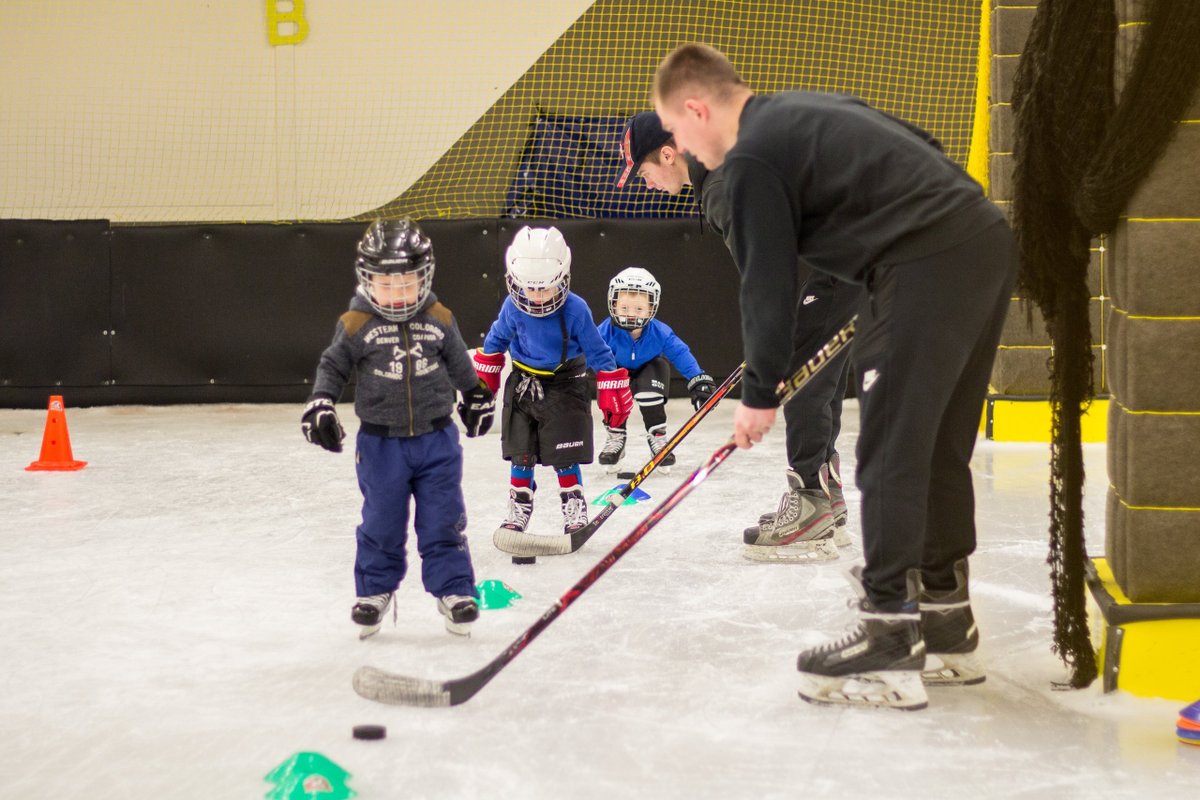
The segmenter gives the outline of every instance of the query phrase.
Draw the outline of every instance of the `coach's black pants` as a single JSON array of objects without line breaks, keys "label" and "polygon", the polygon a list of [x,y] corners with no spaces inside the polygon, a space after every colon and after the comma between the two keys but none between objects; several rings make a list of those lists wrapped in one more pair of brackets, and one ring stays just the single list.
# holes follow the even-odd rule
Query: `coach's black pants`
[{"label": "coach's black pants", "polygon": [[951,248],[911,261],[874,268],[868,281],[869,302],[864,305],[853,350],[861,417],[856,476],[861,493],[865,564],[863,579],[868,596],[883,611],[897,610],[905,595],[905,572],[920,567],[925,587],[936,590],[954,588],[953,563],[974,551],[976,539],[972,477],[969,468],[996,349],[1009,305],[1016,268],[1015,242],[1007,225],[999,221]]},{"label": "coach's black pants", "polygon": [[[850,362],[848,351],[844,351],[813,377],[810,383],[783,407],[789,467],[800,476],[806,487],[817,487],[819,468],[832,459],[841,425],[841,414]],[[793,374],[825,344],[858,310],[866,296],[862,286],[840,281],[826,274],[813,271],[801,290],[793,338],[793,355],[787,374]]]}]

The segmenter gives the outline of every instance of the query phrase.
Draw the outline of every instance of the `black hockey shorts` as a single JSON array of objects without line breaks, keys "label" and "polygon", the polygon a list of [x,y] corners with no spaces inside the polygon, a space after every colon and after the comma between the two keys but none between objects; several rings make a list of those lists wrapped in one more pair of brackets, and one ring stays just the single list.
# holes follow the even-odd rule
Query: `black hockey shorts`
[{"label": "black hockey shorts", "polygon": [[517,466],[527,467],[539,464],[557,467],[591,463],[593,459],[592,423],[588,375],[585,360],[581,356],[563,365],[553,376],[537,376],[514,367],[505,384],[502,419],[502,456]]},{"label": "black hockey shorts", "polygon": [[647,431],[665,425],[666,419],[665,405],[668,393],[671,367],[669,361],[663,356],[659,356],[630,373],[631,387],[635,401],[640,410]]}]

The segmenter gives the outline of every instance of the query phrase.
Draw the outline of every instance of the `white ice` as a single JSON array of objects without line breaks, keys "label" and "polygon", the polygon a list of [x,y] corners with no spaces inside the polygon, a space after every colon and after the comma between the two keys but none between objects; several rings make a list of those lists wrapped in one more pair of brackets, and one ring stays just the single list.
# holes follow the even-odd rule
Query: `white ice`
[{"label": "white ice", "polygon": [[[470,541],[478,580],[501,579],[525,596],[514,608],[484,612],[469,641],[447,635],[414,565],[399,593],[399,622],[361,643],[350,620],[354,531],[361,508],[351,453],[329,454],[302,440],[298,405],[70,408],[68,420],[75,457],[91,463],[75,474],[25,472],[39,454],[45,411],[0,410],[0,798],[22,798],[257,798],[273,789],[263,776],[295,752],[319,751],[350,772],[359,798],[721,798],[912,797],[1131,798],[1200,796],[1200,750],[1176,742],[1173,729],[1180,702],[1050,688],[1067,673],[1053,652],[1047,556],[1047,446],[980,442],[974,459],[980,540],[972,565],[972,589],[989,671],[981,686],[932,690],[928,710],[904,712],[809,706],[795,694],[794,659],[800,649],[835,635],[851,620],[843,572],[861,553],[857,546],[838,562],[815,566],[752,563],[741,557],[741,529],[774,506],[783,487],[781,429],[754,451],[735,453],[470,702],[447,710],[376,705],[353,694],[350,676],[362,663],[436,680],[466,675],[498,655],[729,435],[732,403],[721,405],[679,448],[680,462],[669,476],[654,475],[643,485],[653,500],[619,510],[580,553],[516,567],[490,541],[504,513],[507,477],[497,433],[465,442]],[[1103,552],[1105,448],[1087,446],[1087,524],[1092,554]],[[561,522],[552,472],[540,469],[534,530],[550,534]],[[850,402],[840,443],[857,539],[853,476],[857,408]],[[359,722],[387,725],[386,741],[358,742],[349,733]],[[615,484],[594,464],[584,470],[589,499]],[[673,425],[689,416],[687,401],[673,400],[669,410]],[[649,457],[641,438],[631,437],[632,462]],[[357,428],[348,404],[341,411],[349,430]]]}]

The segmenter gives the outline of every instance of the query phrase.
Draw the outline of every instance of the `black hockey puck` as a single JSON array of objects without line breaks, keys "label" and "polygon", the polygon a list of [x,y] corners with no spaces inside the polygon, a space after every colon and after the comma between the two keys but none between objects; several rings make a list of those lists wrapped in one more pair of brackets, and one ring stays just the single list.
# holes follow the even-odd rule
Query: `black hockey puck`
[{"label": "black hockey puck", "polygon": [[512,563],[518,565],[536,564],[536,556],[512,556]]},{"label": "black hockey puck", "polygon": [[352,731],[354,739],[369,740],[378,740],[386,738],[386,727],[382,725],[368,724],[354,726]]},{"label": "black hockey puck", "polygon": [[619,480],[629,480],[633,479],[637,474],[633,472],[624,471],[618,472],[617,476]]}]

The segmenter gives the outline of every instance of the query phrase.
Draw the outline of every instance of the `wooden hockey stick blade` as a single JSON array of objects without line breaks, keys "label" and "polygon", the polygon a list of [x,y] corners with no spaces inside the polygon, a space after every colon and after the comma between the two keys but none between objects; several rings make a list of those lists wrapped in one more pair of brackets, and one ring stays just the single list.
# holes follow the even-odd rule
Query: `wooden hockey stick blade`
[{"label": "wooden hockey stick blade", "polygon": [[353,687],[356,693],[365,698],[388,704],[424,707],[444,707],[452,705],[452,695],[446,683],[397,675],[369,666],[363,666],[356,671],[353,678]]},{"label": "wooden hockey stick blade", "polygon": [[611,503],[607,503],[604,509],[584,527],[567,535],[541,535],[507,530],[503,528],[497,529],[493,537],[493,543],[500,551],[519,556],[541,556],[566,555],[577,551],[599,528],[617,507]]},{"label": "wooden hockey stick blade", "polygon": [[574,551],[571,548],[571,535],[541,535],[499,528],[493,535],[494,546],[501,551],[517,556],[537,556],[564,555]]}]

